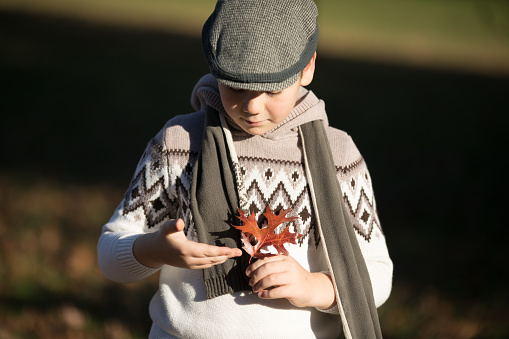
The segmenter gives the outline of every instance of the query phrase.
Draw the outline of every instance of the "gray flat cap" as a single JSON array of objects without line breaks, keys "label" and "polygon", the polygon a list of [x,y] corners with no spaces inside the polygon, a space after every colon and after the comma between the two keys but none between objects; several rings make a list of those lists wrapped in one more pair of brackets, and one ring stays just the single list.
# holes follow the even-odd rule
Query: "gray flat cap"
[{"label": "gray flat cap", "polygon": [[202,46],[212,74],[219,82],[231,87],[250,90],[270,91],[283,89],[293,84],[299,77],[300,73],[309,62],[316,50],[318,39],[318,27],[317,22],[318,10],[313,0],[218,0],[215,9],[204,25],[202,32]]}]

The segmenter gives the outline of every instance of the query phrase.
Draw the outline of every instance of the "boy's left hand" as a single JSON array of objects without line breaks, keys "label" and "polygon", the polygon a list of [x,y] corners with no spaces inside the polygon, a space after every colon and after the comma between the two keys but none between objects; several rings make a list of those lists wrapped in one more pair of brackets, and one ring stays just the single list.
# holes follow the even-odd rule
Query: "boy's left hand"
[{"label": "boy's left hand", "polygon": [[258,260],[249,266],[246,271],[247,276],[250,277],[250,284],[261,299],[273,299],[286,298],[294,305],[298,307],[314,307],[322,309],[327,309],[331,307],[335,304],[335,295],[333,285],[330,277],[322,273],[310,273],[299,264],[295,259],[290,256],[279,255]]}]

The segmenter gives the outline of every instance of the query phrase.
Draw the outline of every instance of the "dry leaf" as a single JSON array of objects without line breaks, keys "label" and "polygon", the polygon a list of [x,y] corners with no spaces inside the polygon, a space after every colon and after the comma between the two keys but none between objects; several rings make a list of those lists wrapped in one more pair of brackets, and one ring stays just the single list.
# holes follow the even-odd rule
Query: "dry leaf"
[{"label": "dry leaf", "polygon": [[241,226],[232,226],[242,231],[241,240],[243,244],[243,249],[251,256],[250,263],[253,257],[262,258],[275,255],[270,253],[262,253],[261,250],[273,245],[279,254],[288,255],[288,252],[284,246],[287,243],[296,244],[296,240],[303,236],[297,233],[291,233],[288,227],[278,234],[274,233],[278,226],[285,222],[297,220],[299,217],[286,217],[287,214],[291,212],[291,209],[283,210],[276,216],[268,205],[264,214],[268,223],[260,228],[256,222],[254,213],[246,217],[245,213],[239,209],[240,214],[239,219],[245,224]]}]

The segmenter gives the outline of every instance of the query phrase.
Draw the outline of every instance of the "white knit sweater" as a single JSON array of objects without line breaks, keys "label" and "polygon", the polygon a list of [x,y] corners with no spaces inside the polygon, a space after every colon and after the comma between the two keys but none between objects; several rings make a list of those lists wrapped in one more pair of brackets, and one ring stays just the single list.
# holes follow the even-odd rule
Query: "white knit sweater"
[{"label": "white knit sweater", "polygon": [[[132,248],[137,237],[146,232],[155,232],[168,219],[181,218],[187,223],[185,231],[189,239],[196,240],[189,208],[189,193],[194,163],[200,149],[205,108],[207,104],[224,114],[215,80],[209,74],[200,80],[193,91],[192,103],[197,112],[172,118],[149,143],[138,165],[131,184],[118,208],[103,229],[98,246],[99,264],[106,276],[112,280],[123,283],[139,281],[153,274],[159,270],[144,266],[134,258]],[[247,291],[207,299],[201,271],[164,266],[160,270],[159,287],[150,304],[150,314],[154,323],[149,338],[330,338],[338,335],[342,324],[338,315],[309,308],[296,308],[286,300],[262,300]],[[297,126],[312,120],[322,120],[327,125],[324,103],[311,92],[301,87],[298,104],[287,119],[278,127],[262,136],[249,136],[227,118],[241,168],[242,180],[247,191],[248,207],[260,217],[268,204],[274,210],[292,208],[290,215],[300,217],[290,226],[304,236],[298,245],[286,245],[291,255],[306,269],[313,272],[327,271],[327,265],[315,223],[304,170]],[[380,306],[389,297],[392,281],[392,265],[378,218],[369,172],[363,159],[350,137],[345,132],[326,126],[342,191],[371,278],[376,306]]]}]

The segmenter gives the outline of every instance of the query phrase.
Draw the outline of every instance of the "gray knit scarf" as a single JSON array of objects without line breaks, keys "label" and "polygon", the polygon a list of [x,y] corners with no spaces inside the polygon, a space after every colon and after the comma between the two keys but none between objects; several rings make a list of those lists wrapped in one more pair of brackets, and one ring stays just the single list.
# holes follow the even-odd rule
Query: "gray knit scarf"
[{"label": "gray knit scarf", "polygon": [[[322,121],[317,120],[301,125],[299,129],[304,151],[307,176],[312,200],[320,231],[322,241],[330,263],[330,272],[336,292],[338,305],[346,338],[354,338],[365,339],[382,337],[370,279],[365,262],[347,213],[337,177],[330,147]],[[239,231],[230,226],[235,222],[239,203],[234,174],[225,136],[216,110],[208,107],[201,150],[194,169],[191,190],[191,211],[199,242],[220,246],[241,247]],[[229,260],[224,263],[202,270],[208,298],[212,298],[237,291],[250,290],[245,272],[250,257],[245,252],[242,257]]]}]

